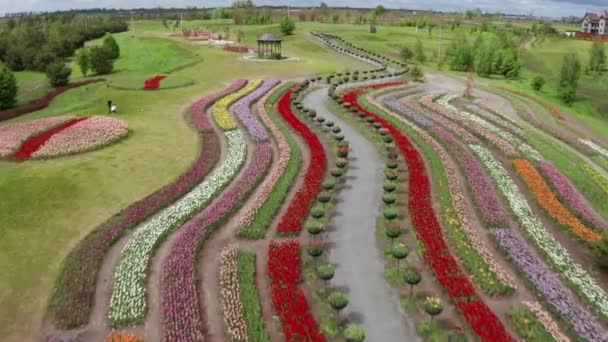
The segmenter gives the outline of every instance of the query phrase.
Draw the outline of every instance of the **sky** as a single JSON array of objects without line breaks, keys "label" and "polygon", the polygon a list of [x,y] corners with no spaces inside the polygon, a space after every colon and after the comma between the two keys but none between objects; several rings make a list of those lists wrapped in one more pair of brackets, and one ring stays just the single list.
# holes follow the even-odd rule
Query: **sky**
[{"label": "sky", "polygon": [[[479,8],[486,12],[500,12],[512,14],[531,14],[544,17],[583,16],[585,12],[600,12],[608,8],[608,0],[466,0],[427,0],[423,1],[415,0],[375,0],[371,2],[367,0],[324,0],[330,6],[371,7],[380,4],[388,8],[398,8],[426,10],[430,9],[442,11],[463,11],[467,9]],[[206,7],[225,6],[233,0],[79,0],[0,0],[0,14],[11,12],[50,11],[71,9],[96,8],[100,7],[109,8],[128,8],[183,7],[189,6]],[[315,0],[254,0],[255,5],[281,5],[304,6],[319,5]]]}]

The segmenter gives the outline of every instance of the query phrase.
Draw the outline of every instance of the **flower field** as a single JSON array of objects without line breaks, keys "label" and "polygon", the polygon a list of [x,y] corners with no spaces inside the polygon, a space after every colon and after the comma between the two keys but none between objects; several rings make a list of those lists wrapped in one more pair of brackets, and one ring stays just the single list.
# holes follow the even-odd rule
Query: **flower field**
[{"label": "flower field", "polygon": [[271,281],[272,301],[275,311],[279,317],[285,337],[287,342],[304,341],[317,342],[326,341],[326,339],[319,330],[315,318],[311,315],[309,305],[303,291],[298,287],[297,283],[301,277],[300,252],[300,243],[296,240],[289,240],[281,243],[273,242],[270,246],[268,252],[268,274]]},{"label": "flower field", "polygon": [[253,91],[257,88],[262,84],[262,80],[255,80],[250,82],[243,88],[229,95],[224,97],[212,106],[212,110],[215,121],[222,130],[227,131],[233,130],[238,128],[237,122],[233,119],[232,115],[228,111],[229,106],[235,102]]},{"label": "flower field", "polygon": [[60,116],[13,124],[9,124],[0,126],[0,158],[6,158],[12,155],[26,141],[33,136],[37,135],[45,131],[62,125],[74,119],[75,117],[71,115],[63,115],[65,116]]},{"label": "flower field", "polygon": [[143,90],[149,91],[152,90],[158,90],[160,86],[160,82],[168,76],[160,75],[158,75],[145,81],[144,84]]},{"label": "flower field", "polygon": [[302,137],[310,150],[310,161],[305,176],[303,186],[298,191],[286,211],[281,218],[279,222],[277,231],[281,234],[286,234],[288,235],[300,233],[301,227],[309,212],[314,200],[319,192],[324,175],[326,162],[326,156],[324,148],[316,134],[296,117],[291,108],[291,101],[292,91],[288,91],[278,102],[278,108],[279,112],[287,123]]}]

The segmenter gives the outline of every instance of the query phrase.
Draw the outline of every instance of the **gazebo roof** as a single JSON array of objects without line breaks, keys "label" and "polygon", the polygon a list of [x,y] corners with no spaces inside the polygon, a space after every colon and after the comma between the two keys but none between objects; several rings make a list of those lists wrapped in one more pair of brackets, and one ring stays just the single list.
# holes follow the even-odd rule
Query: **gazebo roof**
[{"label": "gazebo roof", "polygon": [[280,42],[283,40],[271,33],[266,33],[256,39],[259,43],[260,41],[265,42]]}]

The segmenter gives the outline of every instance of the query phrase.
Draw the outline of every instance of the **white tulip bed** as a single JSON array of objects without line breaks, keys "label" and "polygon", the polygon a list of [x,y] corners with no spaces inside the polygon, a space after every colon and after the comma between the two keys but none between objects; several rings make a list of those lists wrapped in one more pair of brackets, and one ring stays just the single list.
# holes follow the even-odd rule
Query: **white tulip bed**
[{"label": "white tulip bed", "polygon": [[222,189],[228,185],[237,174],[246,160],[247,144],[243,132],[239,130],[224,132],[228,143],[227,158],[200,184],[183,197],[136,228],[135,233],[122,250],[120,261],[115,274],[114,283],[110,302],[109,319],[113,326],[123,326],[144,321],[146,311],[146,290],[147,268],[156,246],[173,230],[211,201]]},{"label": "white tulip bed", "polygon": [[608,296],[591,275],[572,260],[567,251],[552,236],[545,228],[539,219],[533,212],[527,201],[502,165],[494,158],[489,150],[479,145],[470,145],[471,149],[476,153],[500,189],[518,220],[522,229],[527,233],[533,243],[545,254],[549,261],[574,288],[576,292],[586,299],[601,315],[608,319]]},{"label": "white tulip bed", "polygon": [[582,143],[588,146],[602,155],[607,158],[608,158],[608,150],[592,141],[587,139],[579,139],[581,138],[577,139]]},{"label": "white tulip bed", "polygon": [[540,161],[543,159],[540,153],[532,147],[515,136],[480,117],[476,115],[460,110],[449,103],[452,99],[457,97],[453,95],[446,95],[436,101],[439,104],[445,108],[477,124],[491,132],[499,136],[514,146],[531,160]]}]

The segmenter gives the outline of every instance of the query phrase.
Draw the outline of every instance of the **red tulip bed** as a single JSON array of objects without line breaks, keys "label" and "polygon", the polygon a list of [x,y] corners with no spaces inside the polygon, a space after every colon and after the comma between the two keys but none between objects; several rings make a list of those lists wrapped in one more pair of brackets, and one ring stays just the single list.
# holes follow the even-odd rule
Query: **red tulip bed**
[{"label": "red tulip bed", "polygon": [[239,53],[247,53],[250,49],[249,47],[245,46],[235,45],[231,45],[233,46],[225,46],[223,49],[226,51],[234,52]]},{"label": "red tulip bed", "polygon": [[219,159],[220,149],[220,142],[210,123],[205,111],[208,107],[220,98],[241,88],[247,83],[243,80],[238,80],[223,91],[204,97],[189,108],[189,114],[195,127],[200,133],[200,138],[204,148],[190,168],[176,180],[149,196],[131,205],[120,213],[110,218],[82,240],[67,256],[57,282],[57,286],[51,296],[50,303],[50,310],[55,326],[62,328],[72,328],[84,325],[88,322],[92,306],[98,270],[107,251],[126,231],[186,193],[202,180],[209,172]]},{"label": "red tulip bed", "polygon": [[278,101],[278,108],[279,112],[284,119],[304,140],[310,151],[310,162],[307,169],[302,188],[298,190],[295,196],[292,200],[287,210],[280,219],[277,230],[279,234],[290,235],[298,234],[301,230],[302,223],[304,222],[314,201],[320,190],[323,179],[326,166],[326,154],[323,146],[316,134],[301,121],[296,116],[293,112],[291,106],[292,90],[290,90]]},{"label": "red tulip bed", "polygon": [[[401,131],[378,115],[369,111],[358,103],[358,98],[364,89],[358,89],[344,94],[343,99],[345,103],[350,103],[360,111],[373,118],[389,131],[403,155],[408,166],[409,174],[409,192],[408,205],[413,226],[424,249],[424,256],[427,264],[434,270],[437,279],[455,305],[459,309],[471,326],[474,332],[484,341],[514,341],[503,324],[493,311],[477,295],[472,283],[451,254],[448,246],[443,237],[442,229],[433,207],[431,192],[431,183],[422,157],[410,140]],[[375,89],[384,87],[382,85],[377,85]],[[385,87],[391,86],[386,83]]]},{"label": "red tulip bed", "polygon": [[85,81],[72,83],[65,86],[59,87],[54,89],[45,95],[38,99],[32,101],[24,106],[0,111],[0,122],[19,116],[36,111],[46,108],[51,102],[54,98],[69,90],[79,87],[94,83],[101,82],[105,81],[105,79],[94,79]]},{"label": "red tulip bed", "polygon": [[306,298],[302,290],[298,287],[297,283],[301,277],[300,252],[300,243],[296,239],[283,242],[272,242],[269,248],[268,259],[268,274],[271,281],[272,301],[274,309],[280,319],[282,328],[287,342],[298,342],[302,341],[313,342],[319,342],[326,341],[325,336],[320,332],[315,319],[312,315]]},{"label": "red tulip bed", "polygon": [[6,158],[12,155],[20,148],[22,144],[30,138],[46,131],[62,125],[74,119],[74,115],[64,115],[62,116],[51,117],[30,121],[22,122],[0,126],[0,158]]},{"label": "red tulip bed", "polygon": [[58,134],[62,131],[67,129],[87,119],[87,117],[83,117],[79,118],[73,119],[61,125],[51,129],[29,138],[13,156],[14,160],[23,160],[28,159],[44,145],[53,135]]},{"label": "red tulip bed", "polygon": [[160,86],[160,82],[168,76],[160,75],[158,75],[154,77],[149,79],[144,82],[144,87],[143,89],[147,91],[154,90],[158,90]]}]

